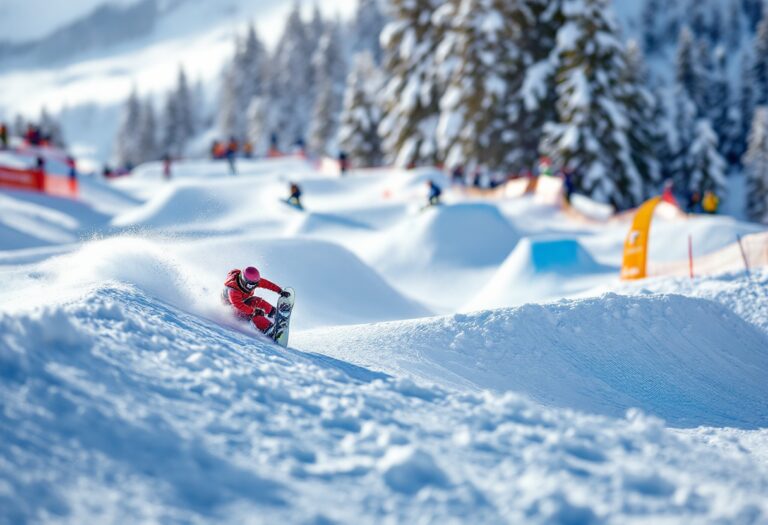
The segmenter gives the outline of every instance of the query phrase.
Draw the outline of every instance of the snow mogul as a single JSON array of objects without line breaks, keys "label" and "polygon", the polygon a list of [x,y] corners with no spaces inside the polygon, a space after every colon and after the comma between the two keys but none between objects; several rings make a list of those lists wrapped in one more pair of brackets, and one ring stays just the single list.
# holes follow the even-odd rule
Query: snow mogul
[{"label": "snow mogul", "polygon": [[235,269],[228,273],[222,295],[223,302],[231,306],[235,311],[238,318],[248,320],[262,333],[272,336],[274,322],[277,309],[264,299],[255,295],[256,289],[261,288],[274,292],[282,298],[289,298],[293,295],[288,289],[284,289],[269,280],[262,278],[258,269],[254,267],[248,267],[243,270]]}]

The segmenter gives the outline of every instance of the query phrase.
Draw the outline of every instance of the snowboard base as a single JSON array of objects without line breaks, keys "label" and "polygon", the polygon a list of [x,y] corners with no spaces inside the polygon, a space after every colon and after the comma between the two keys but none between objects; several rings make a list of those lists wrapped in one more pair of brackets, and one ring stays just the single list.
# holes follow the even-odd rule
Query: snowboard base
[{"label": "snowboard base", "polygon": [[275,321],[272,332],[272,339],[281,346],[286,347],[288,346],[289,331],[291,314],[295,303],[295,292],[291,287],[283,289],[291,294],[287,297],[280,297],[277,302],[276,307]]}]

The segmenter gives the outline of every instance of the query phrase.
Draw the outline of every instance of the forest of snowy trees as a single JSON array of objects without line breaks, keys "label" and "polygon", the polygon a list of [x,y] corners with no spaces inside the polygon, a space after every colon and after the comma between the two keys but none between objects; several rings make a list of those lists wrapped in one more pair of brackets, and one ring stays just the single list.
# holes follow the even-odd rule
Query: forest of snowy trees
[{"label": "forest of snowy trees", "polygon": [[351,21],[325,19],[317,8],[306,20],[295,3],[275,48],[268,51],[252,24],[236,41],[234,57],[224,66],[215,115],[197,115],[196,89],[191,89],[183,71],[160,112],[134,92],[127,102],[116,151],[120,162],[134,164],[166,154],[181,155],[187,144],[211,122],[219,137],[250,141],[261,154],[272,144],[285,152],[300,143],[313,155],[335,155],[344,150],[355,167],[383,164],[459,166],[504,174],[532,172],[542,154],[550,158],[557,169],[572,172],[577,191],[622,209],[637,205],[671,179],[680,196],[711,191],[725,198],[728,174],[745,168],[750,190],[749,216],[756,220],[766,220],[768,191],[768,155],[766,111],[768,104],[768,18],[764,15],[761,0],[684,0],[671,7],[664,0],[644,0],[635,40],[629,40],[617,25],[610,0],[387,0],[361,0]]}]

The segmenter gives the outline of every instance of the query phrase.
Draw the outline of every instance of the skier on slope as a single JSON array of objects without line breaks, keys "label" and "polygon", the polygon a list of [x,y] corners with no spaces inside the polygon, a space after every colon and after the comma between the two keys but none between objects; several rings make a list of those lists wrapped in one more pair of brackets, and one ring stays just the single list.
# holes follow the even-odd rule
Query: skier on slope
[{"label": "skier on slope", "polygon": [[248,267],[243,270],[231,270],[228,274],[222,296],[223,302],[233,307],[236,311],[236,315],[240,318],[250,320],[256,328],[266,335],[272,326],[276,310],[269,302],[253,294],[257,288],[263,288],[274,292],[283,297],[290,297],[290,292],[284,290],[276,284],[261,277],[260,272],[255,267]]}]

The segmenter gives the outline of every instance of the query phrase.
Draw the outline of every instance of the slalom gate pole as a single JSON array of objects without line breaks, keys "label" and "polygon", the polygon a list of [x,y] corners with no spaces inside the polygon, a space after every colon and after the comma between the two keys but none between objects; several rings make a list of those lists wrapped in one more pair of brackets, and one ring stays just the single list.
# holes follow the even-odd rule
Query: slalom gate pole
[{"label": "slalom gate pole", "polygon": [[689,266],[689,275],[691,280],[695,279],[694,278],[694,265],[693,254],[692,235],[689,234],[688,239]]},{"label": "slalom gate pole", "polygon": [[741,235],[737,235],[737,239],[740,249],[741,253],[744,263],[746,272],[748,277],[751,277],[749,265],[745,250],[743,244]]}]

